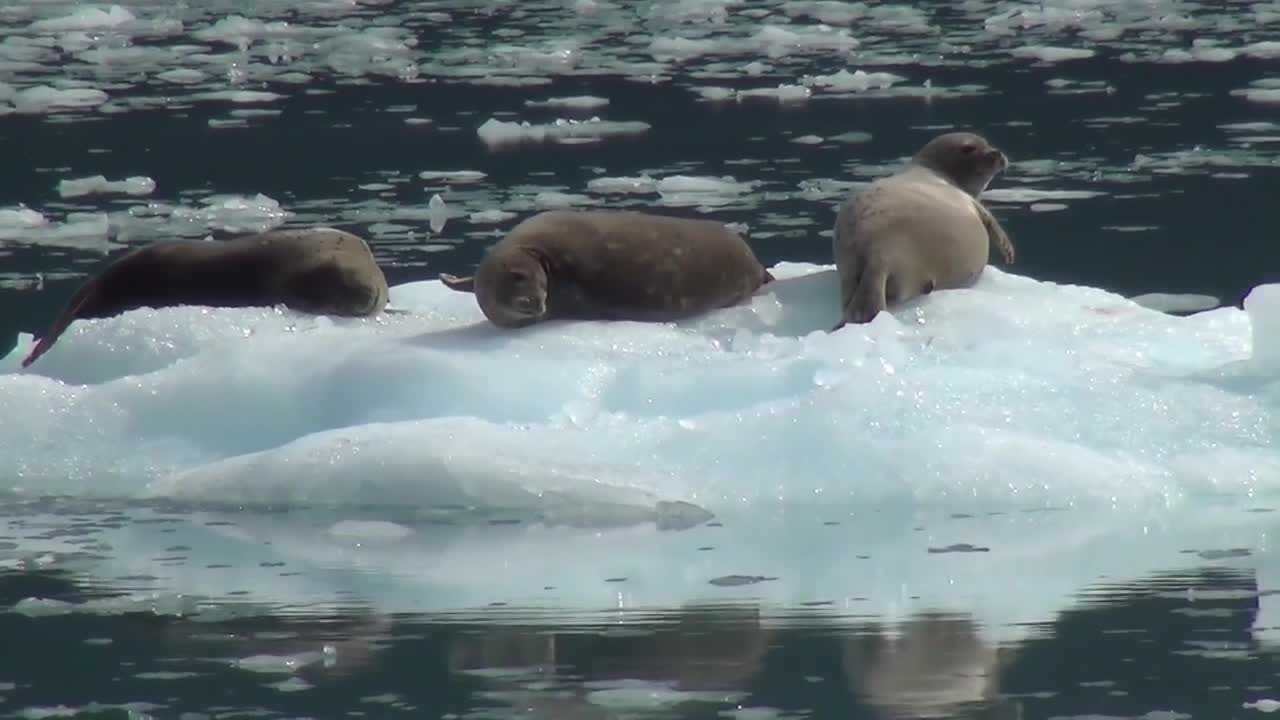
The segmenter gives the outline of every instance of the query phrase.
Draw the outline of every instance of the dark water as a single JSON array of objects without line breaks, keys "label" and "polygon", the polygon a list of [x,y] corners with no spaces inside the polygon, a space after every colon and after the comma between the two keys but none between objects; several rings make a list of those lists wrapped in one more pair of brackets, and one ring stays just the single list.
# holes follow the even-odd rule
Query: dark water
[{"label": "dark water", "polygon": [[[914,613],[893,624],[818,608],[766,622],[751,603],[602,613],[577,622],[501,609],[466,615],[384,615],[363,610],[203,623],[140,611],[105,617],[89,613],[30,618],[18,613],[0,615],[7,656],[3,666],[4,709],[76,710],[78,717],[288,717],[652,718],[897,717],[1044,718],[1056,717],[1243,718],[1258,714],[1255,704],[1275,697],[1280,660],[1273,629],[1255,627],[1261,591],[1248,573],[1209,569],[1108,585],[1085,594],[1052,621],[1016,628],[1021,640],[984,641],[985,628],[969,616],[941,611]],[[32,596],[82,601],[89,598],[64,577],[35,572],[0,576],[0,601],[11,604]]]},{"label": "dark water", "polygon": [[[577,193],[608,206],[647,207],[747,224],[761,260],[830,263],[829,230],[842,189],[806,193],[805,182],[862,181],[890,170],[933,134],[952,127],[981,131],[1015,160],[994,190],[1087,191],[1092,197],[998,198],[989,203],[1018,245],[1018,274],[1123,293],[1204,293],[1236,305],[1253,286],[1280,278],[1273,218],[1280,178],[1280,106],[1232,93],[1280,75],[1275,54],[1248,46],[1280,36],[1279,12],[1260,3],[1131,3],[1112,11],[1063,4],[1049,22],[988,34],[985,18],[1054,5],[913,3],[907,6],[934,29],[923,33],[876,13],[831,24],[862,40],[855,53],[754,46],[662,67],[655,82],[644,79],[650,37],[750,38],[761,22],[815,26],[814,16],[857,4],[644,3],[575,16],[574,3],[370,3],[366,5],[190,3],[172,7],[122,2],[137,19],[182,19],[181,30],[110,28],[32,30],[31,23],[76,12],[75,3],[0,8],[6,64],[0,79],[17,89],[67,79],[109,89],[109,107],[0,116],[0,210],[25,205],[65,229],[79,213],[108,213],[105,223],[63,233],[11,227],[0,241],[0,350],[12,347],[18,332],[39,332],[105,253],[172,236],[224,236],[280,223],[336,225],[368,237],[392,284],[469,270],[504,223],[473,222],[464,214],[433,234],[423,213],[433,193],[469,213],[500,209],[527,215],[538,191]],[[1245,718],[1261,712],[1247,704],[1277,697],[1276,629],[1257,626],[1260,605],[1278,588],[1260,587],[1251,570],[1205,567],[1159,576],[1097,578],[1047,623],[994,628],[945,608],[908,608],[899,618],[849,616],[840,608],[796,608],[782,622],[750,604],[599,612],[594,621],[500,608],[465,615],[389,614],[367,607],[256,614],[216,622],[142,610],[40,614],[21,604],[32,597],[81,602],[115,590],[93,579],[13,564],[1,571],[0,654],[0,713],[45,718],[50,708],[72,708],[82,717],[611,717],[1035,717]],[[876,91],[787,103],[763,97],[708,103],[695,87],[761,88],[847,67],[901,74],[906,85],[981,89],[926,98]],[[534,143],[494,149],[481,142],[475,129],[491,117],[539,122],[590,115],[650,124],[647,133],[577,145]],[[647,174],[732,177],[759,185],[723,205],[662,205],[657,195],[606,195],[587,190],[589,179]],[[494,58],[497,43],[545,46],[576,33],[586,39],[576,72],[520,71],[524,56]],[[227,69],[245,73],[237,88],[281,93],[275,116],[244,118],[244,127],[221,127],[236,105],[197,93],[230,88]],[[326,31],[317,36],[257,33],[248,51],[199,32],[236,14]],[[290,217],[172,215],[212,195],[262,193]],[[158,185],[150,196],[59,196],[57,181],[101,174],[112,180],[145,174]],[[322,60],[344,33],[373,26],[417,44],[407,49],[351,50],[353,66]],[[163,48],[196,43],[218,58],[183,63],[169,56],[102,59],[85,48]],[[1028,44],[1093,48],[1093,57],[1047,64],[1009,54]],[[607,97],[609,106],[586,113],[525,107],[524,101],[574,95]],[[495,86],[472,82],[495,66],[508,76],[550,78],[549,85]],[[424,169],[485,172],[480,183],[451,185],[417,177]],[[1162,52],[1230,48],[1232,57],[1156,63]],[[265,59],[281,43],[311,76],[298,83],[279,79],[293,65]],[[207,77],[191,85],[156,81],[156,73],[195,64]],[[852,130],[870,134],[869,142],[792,143],[806,134],[829,138]],[[758,60],[772,66],[753,78],[742,67]],[[732,22],[718,25],[715,8],[725,6]],[[993,585],[991,597],[1019,591]]]}]

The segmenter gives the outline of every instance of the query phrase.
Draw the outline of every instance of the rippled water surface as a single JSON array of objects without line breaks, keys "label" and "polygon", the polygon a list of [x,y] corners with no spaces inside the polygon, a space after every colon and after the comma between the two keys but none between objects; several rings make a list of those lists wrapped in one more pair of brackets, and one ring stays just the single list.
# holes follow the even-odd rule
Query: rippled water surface
[{"label": "rippled water surface", "polygon": [[[829,264],[834,207],[850,189],[893,171],[931,135],[957,127],[982,132],[1014,160],[983,197],[1017,244],[1018,260],[981,291],[1050,307],[1042,314],[1000,315],[996,300],[944,306],[928,319],[970,333],[921,339],[920,356],[884,356],[885,375],[918,373],[938,356],[975,364],[924,388],[963,399],[928,408],[1005,424],[888,449],[850,467],[846,481],[865,497],[819,476],[825,455],[803,444],[834,428],[803,422],[831,404],[804,394],[793,426],[766,397],[796,380],[839,387],[821,339],[806,362],[751,377],[726,363],[681,384],[702,346],[664,372],[656,335],[600,343],[569,333],[584,353],[652,351],[634,362],[604,353],[567,381],[549,364],[540,385],[600,382],[616,389],[592,409],[568,404],[548,429],[535,402],[489,427],[460,419],[459,438],[479,438],[481,469],[551,452],[564,476],[634,484],[647,505],[620,501],[589,517],[538,506],[408,503],[361,475],[341,486],[307,447],[278,459],[312,495],[250,503],[253,465],[232,486],[208,481],[196,498],[166,495],[175,485],[148,481],[140,497],[96,497],[96,476],[75,463],[56,490],[31,487],[30,459],[94,445],[108,471],[273,446],[318,414],[281,377],[251,392],[263,355],[221,364],[229,392],[182,395],[180,370],[148,387],[151,355],[131,366],[109,346],[39,381],[0,375],[0,459],[0,670],[0,714],[14,717],[867,718],[1248,718],[1280,710],[1276,560],[1269,553],[1280,484],[1275,383],[1214,372],[1247,356],[1260,330],[1232,311],[1254,287],[1280,279],[1273,206],[1280,186],[1280,2],[1150,0],[1018,2],[457,1],[284,0],[95,3],[48,0],[0,8],[0,351],[44,327],[85,275],[125,248],[174,237],[221,237],[282,226],[332,224],[367,237],[393,286],[471,270],[486,246],[530,212],[549,207],[625,207],[720,219],[742,228],[763,261]],[[1177,315],[1219,307],[1218,315],[1102,327],[1080,320],[1118,307],[1110,295],[1026,290],[1021,278],[1098,288]],[[1061,321],[1064,351],[1009,359],[1021,337],[981,350],[978,322],[999,330]],[[368,429],[395,421],[400,360],[388,360],[368,408],[338,394],[328,399]],[[750,428],[794,442],[805,477],[779,472],[778,449]],[[709,348],[745,343],[736,317],[708,322]],[[243,326],[214,312],[198,341],[215,348]],[[145,413],[147,393],[187,404],[185,419]],[[340,359],[302,378],[346,379],[370,366]],[[869,424],[879,403],[912,406],[889,384],[867,391]],[[405,387],[448,409],[457,387]],[[642,476],[657,467],[696,467],[709,478]],[[218,426],[205,443],[166,441],[198,426]],[[509,397],[502,376],[467,398]],[[497,491],[472,477],[457,490],[469,499]],[[454,437],[432,425],[421,443],[438,449]],[[86,408],[78,382],[102,415],[60,423]],[[685,437],[682,459],[661,455],[671,436]],[[696,399],[707,385],[740,403]],[[697,419],[667,418],[687,398]],[[589,422],[597,444],[571,438]],[[117,416],[138,424],[104,429]]]}]

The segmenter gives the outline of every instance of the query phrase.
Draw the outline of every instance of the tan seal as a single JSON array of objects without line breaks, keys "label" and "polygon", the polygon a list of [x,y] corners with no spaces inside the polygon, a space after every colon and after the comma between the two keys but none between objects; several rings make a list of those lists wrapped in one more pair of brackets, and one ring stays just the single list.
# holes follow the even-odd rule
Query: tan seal
[{"label": "tan seal", "polygon": [[841,283],[842,320],[833,330],[847,324],[868,322],[884,309],[938,289],[950,289],[972,286],[987,263],[993,246],[1008,264],[1014,262],[1014,248],[1002,226],[977,198],[992,179],[1007,167],[1008,157],[977,134],[957,131],[937,136],[917,152],[907,167],[852,194],[840,208],[834,226],[833,253]]},{"label": "tan seal", "polygon": [[353,317],[375,315],[385,307],[390,295],[386,279],[363,238],[334,228],[308,228],[270,231],[226,240],[165,241],[152,244],[120,256],[79,288],[48,331],[22,363],[25,368],[48,350],[75,319],[108,317],[141,307],[157,308],[184,305],[236,307],[284,305],[298,312]]},{"label": "tan seal", "polygon": [[521,327],[549,319],[670,321],[741,303],[772,278],[742,237],[721,222],[630,211],[580,211],[558,210],[543,212],[521,221],[485,255],[474,276],[462,278],[442,273],[441,282],[457,291],[474,292],[481,310],[491,323],[503,327]]}]

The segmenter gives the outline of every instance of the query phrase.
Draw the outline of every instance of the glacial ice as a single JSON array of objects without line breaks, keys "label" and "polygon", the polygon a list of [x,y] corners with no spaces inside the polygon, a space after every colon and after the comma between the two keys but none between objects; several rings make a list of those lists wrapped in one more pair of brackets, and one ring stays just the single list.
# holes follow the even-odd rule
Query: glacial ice
[{"label": "glacial ice", "polygon": [[1276,285],[1257,288],[1242,309],[1222,308],[1179,319],[1098,289],[1055,285],[990,269],[973,290],[941,292],[864,326],[828,334],[836,316],[834,274],[827,268],[785,262],[774,270],[780,281],[743,305],[677,324],[549,323],[511,334],[485,325],[472,297],[424,280],[394,287],[391,302],[411,313],[366,320],[312,318],[277,309],[143,309],[110,319],[77,322],[39,363],[19,373],[30,335],[0,365],[0,438],[15,493],[279,503],[301,502],[448,505],[547,510],[555,506],[652,509],[662,503],[687,503],[713,513],[735,506],[916,501],[998,508],[1067,504],[1142,505],[1190,502],[1207,493],[1248,493],[1260,498],[1280,489],[1280,456],[1275,452],[1270,373],[1280,363],[1279,328],[1267,309],[1280,304]]}]

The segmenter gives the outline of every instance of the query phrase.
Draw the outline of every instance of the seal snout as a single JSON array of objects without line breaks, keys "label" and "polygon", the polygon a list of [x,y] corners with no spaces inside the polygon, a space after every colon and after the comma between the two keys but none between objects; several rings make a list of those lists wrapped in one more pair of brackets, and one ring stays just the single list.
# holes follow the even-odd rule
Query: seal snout
[{"label": "seal snout", "polygon": [[985,157],[994,169],[1002,171],[1008,167],[1009,159],[1007,155],[996,147],[989,147],[985,153]]},{"label": "seal snout", "polygon": [[541,315],[543,310],[542,304],[532,297],[520,295],[513,298],[512,303],[513,308],[519,313],[523,315],[535,316]]}]

